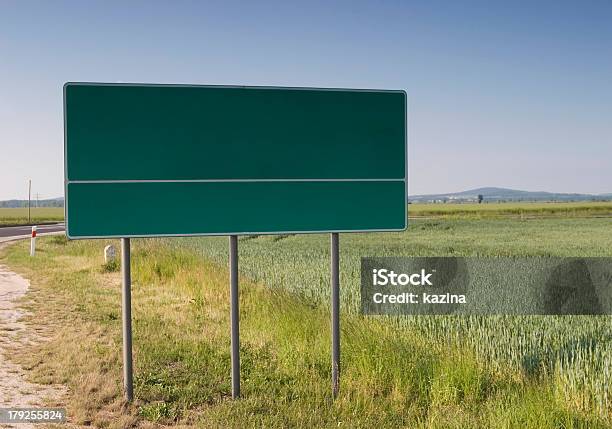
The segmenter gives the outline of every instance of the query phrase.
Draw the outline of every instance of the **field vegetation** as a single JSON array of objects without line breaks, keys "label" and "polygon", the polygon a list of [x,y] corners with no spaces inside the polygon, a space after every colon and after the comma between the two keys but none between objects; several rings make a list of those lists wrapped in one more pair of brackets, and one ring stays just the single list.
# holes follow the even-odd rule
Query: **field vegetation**
[{"label": "field vegetation", "polygon": [[480,256],[612,256],[612,219],[481,219],[444,218],[414,221],[405,233],[341,234],[342,373],[340,398],[332,402],[330,390],[329,281],[329,236],[321,235],[248,236],[239,239],[240,267],[243,400],[230,401],[227,237],[133,240],[133,303],[136,404],[126,407],[121,398],[120,278],[116,267],[102,266],[102,249],[109,241],[68,241],[63,237],[43,238],[35,259],[29,258],[25,242],[4,249],[0,260],[33,280],[28,300],[29,322],[52,338],[49,342],[24,348],[15,357],[30,370],[36,382],[62,382],[70,387],[69,413],[74,423],[108,427],[127,427],[148,422],[216,427],[263,427],[558,428],[612,428],[611,368],[612,364],[612,316],[478,316],[365,317],[358,314],[360,257],[393,255]]},{"label": "field vegetation", "polygon": [[612,201],[600,201],[584,202],[524,202],[490,203],[484,202],[480,204],[474,203],[415,203],[409,205],[409,216],[417,217],[471,218],[475,219],[490,218],[518,218],[567,217],[571,218],[584,217],[612,217]]},{"label": "field vegetation", "polygon": [[[30,218],[32,224],[37,224],[49,222],[60,222],[64,220],[64,209],[60,207],[39,207],[41,208],[31,207]],[[23,225],[28,224],[28,207],[24,208],[0,208],[0,226],[6,226]]]},{"label": "field vegetation", "polygon": [[[413,218],[434,217],[438,218],[471,219],[517,218],[521,219],[538,218],[612,217],[612,201],[606,202],[576,202],[558,203],[536,202],[490,203],[477,204],[473,203],[417,203],[409,205],[409,216]],[[43,207],[39,208],[33,207],[31,211],[31,223],[54,222],[64,221],[64,207]],[[0,226],[28,224],[28,208],[0,208]]]},{"label": "field vegetation", "polygon": [[[480,363],[495,371],[511,368],[514,373],[544,376],[553,384],[558,395],[571,401],[577,408],[609,417],[612,407],[610,383],[612,373],[612,317],[608,316],[453,316],[387,318],[388,323],[404,334],[418,332],[434,344],[461,344],[468,347]],[[368,256],[612,256],[612,219],[478,220],[415,220],[405,233],[371,234],[345,234],[341,236],[341,295],[344,312],[357,314],[359,310],[360,257]],[[243,237],[240,241],[240,265],[243,275],[276,289],[288,290],[304,299],[322,306],[329,302],[329,237],[320,235]],[[168,245],[187,247],[222,265],[227,265],[227,239],[220,238],[190,238],[168,241]]]}]

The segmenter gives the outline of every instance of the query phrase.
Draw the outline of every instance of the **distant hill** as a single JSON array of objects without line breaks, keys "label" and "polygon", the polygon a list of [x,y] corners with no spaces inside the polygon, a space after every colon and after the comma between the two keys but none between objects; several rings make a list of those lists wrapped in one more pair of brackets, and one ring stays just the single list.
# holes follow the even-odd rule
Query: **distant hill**
[{"label": "distant hill", "polygon": [[[409,195],[408,202],[415,203],[440,202],[476,202],[478,199],[478,195],[482,195],[485,202],[515,201],[612,201],[612,193],[600,194],[560,193],[555,193],[540,191],[527,191],[493,187],[483,187],[454,193],[415,195]],[[39,200],[38,207],[64,207],[64,197],[58,197],[58,198]],[[7,200],[5,201],[0,201],[0,208],[10,208],[27,207],[28,200]],[[36,207],[36,201],[32,200],[32,207]]]},{"label": "distant hill", "polygon": [[612,194],[601,194],[555,193],[539,191],[528,191],[491,187],[484,187],[455,193],[419,195],[409,195],[409,202],[414,203],[437,202],[474,202],[478,201],[478,195],[483,195],[483,202],[518,201],[582,201],[605,200],[612,200]]},{"label": "distant hill", "polygon": [[[31,203],[31,207],[64,207],[64,197],[57,197],[59,198],[48,199],[38,200],[40,201],[32,200]],[[5,201],[0,201],[0,208],[13,208],[28,207],[28,200],[7,200]]]}]

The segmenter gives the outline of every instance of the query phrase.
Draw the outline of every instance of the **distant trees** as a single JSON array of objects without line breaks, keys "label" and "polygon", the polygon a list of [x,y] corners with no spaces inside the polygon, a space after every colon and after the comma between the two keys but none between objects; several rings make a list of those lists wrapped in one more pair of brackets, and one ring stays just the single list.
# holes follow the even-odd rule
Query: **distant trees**
[{"label": "distant trees", "polygon": [[[32,200],[32,206],[43,207],[64,207],[64,199],[62,198],[57,199],[48,199],[36,201],[37,200]],[[0,201],[0,208],[22,208],[28,206],[28,200],[8,200],[4,201]]]},{"label": "distant trees", "polygon": [[481,194],[478,194],[477,199],[479,204],[481,204],[484,198],[485,197]]}]

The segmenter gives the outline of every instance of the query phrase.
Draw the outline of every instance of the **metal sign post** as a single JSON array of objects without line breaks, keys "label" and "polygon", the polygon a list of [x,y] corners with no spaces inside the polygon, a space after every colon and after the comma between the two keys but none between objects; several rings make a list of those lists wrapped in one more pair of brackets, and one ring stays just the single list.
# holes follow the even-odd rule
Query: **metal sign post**
[{"label": "metal sign post", "polygon": [[230,308],[231,330],[231,370],[232,392],[232,398],[236,399],[240,397],[240,354],[239,349],[240,345],[239,336],[239,302],[238,279],[238,244],[236,235],[231,235],[229,238],[230,288]]},{"label": "metal sign post", "polygon": [[121,258],[122,280],[122,316],[123,350],[124,389],[125,399],[130,402],[133,400],[133,382],[132,359],[132,338],[131,315],[131,281],[130,258],[130,238],[121,238]]},{"label": "metal sign post", "polygon": [[339,289],[339,237],[338,233],[331,233],[331,320],[332,342],[332,393],[334,398],[337,397],[339,389],[340,361],[340,312]]}]

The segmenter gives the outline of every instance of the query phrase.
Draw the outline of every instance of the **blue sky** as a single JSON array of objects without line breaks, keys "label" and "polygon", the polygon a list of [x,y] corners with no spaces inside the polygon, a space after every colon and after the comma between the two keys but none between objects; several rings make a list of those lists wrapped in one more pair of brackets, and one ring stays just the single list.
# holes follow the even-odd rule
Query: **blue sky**
[{"label": "blue sky", "polygon": [[33,179],[33,192],[47,198],[63,195],[63,153],[62,86],[65,81],[88,81],[268,85],[405,89],[409,97],[409,188],[411,194],[456,191],[483,186],[500,186],[531,190],[601,193],[612,191],[612,1],[537,2],[390,2],[214,2],[36,2],[7,0],[0,3],[0,199],[27,197],[27,179]]}]

